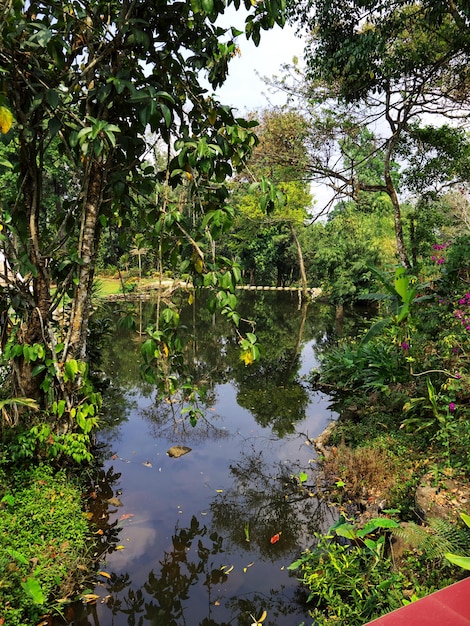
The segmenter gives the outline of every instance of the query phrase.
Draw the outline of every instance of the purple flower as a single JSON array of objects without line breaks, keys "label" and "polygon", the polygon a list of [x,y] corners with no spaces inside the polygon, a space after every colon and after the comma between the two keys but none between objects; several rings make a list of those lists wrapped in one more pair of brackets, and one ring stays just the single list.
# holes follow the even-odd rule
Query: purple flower
[{"label": "purple flower", "polygon": [[402,349],[405,351],[409,350],[410,345],[409,344],[409,343],[405,341],[404,340],[401,344]]},{"label": "purple flower", "polygon": [[445,262],[445,261],[444,257],[439,257],[437,260],[437,264],[440,265],[444,264]]},{"label": "purple flower", "polygon": [[455,411],[456,406],[454,402],[450,402],[449,407],[449,411],[451,411],[451,412]]}]

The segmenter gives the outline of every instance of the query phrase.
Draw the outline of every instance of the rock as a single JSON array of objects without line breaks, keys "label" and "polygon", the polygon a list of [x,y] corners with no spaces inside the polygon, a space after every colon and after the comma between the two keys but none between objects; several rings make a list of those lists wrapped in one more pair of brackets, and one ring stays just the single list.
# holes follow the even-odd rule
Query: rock
[{"label": "rock", "polygon": [[441,479],[437,486],[433,484],[435,481],[433,475],[426,475],[417,488],[415,496],[416,507],[419,515],[423,520],[427,518],[453,519],[457,519],[461,511],[470,515],[470,489],[468,484],[460,482],[451,477]]},{"label": "rock", "polygon": [[168,450],[167,451],[167,455],[173,458],[178,458],[190,452],[192,448],[185,446],[181,446],[175,445],[177,446],[173,446]]},{"label": "rock", "polygon": [[328,459],[331,454],[331,450],[327,448],[327,446],[330,437],[336,425],[336,422],[331,422],[325,429],[317,438],[312,441],[318,453],[326,459]]}]

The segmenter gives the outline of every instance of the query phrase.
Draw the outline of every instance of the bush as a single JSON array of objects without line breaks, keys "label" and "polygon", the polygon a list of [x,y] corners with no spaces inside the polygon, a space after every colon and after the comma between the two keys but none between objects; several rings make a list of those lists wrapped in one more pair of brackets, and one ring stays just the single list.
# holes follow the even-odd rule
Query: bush
[{"label": "bush", "polygon": [[338,389],[345,389],[350,390],[355,389],[388,391],[389,384],[406,381],[409,377],[409,368],[403,350],[397,349],[395,345],[378,342],[370,342],[365,344],[343,343],[337,347],[330,349],[323,357],[321,368],[321,380],[326,383],[336,385]]},{"label": "bush", "polygon": [[345,544],[330,536],[319,536],[316,549],[303,553],[300,559],[291,565],[288,569],[300,569],[299,579],[309,590],[308,602],[313,607],[308,611],[316,624],[320,625],[346,624],[350,626],[361,626],[365,623],[399,607],[403,606],[404,592],[407,582],[403,574],[392,571],[390,559],[379,556],[364,545]]}]

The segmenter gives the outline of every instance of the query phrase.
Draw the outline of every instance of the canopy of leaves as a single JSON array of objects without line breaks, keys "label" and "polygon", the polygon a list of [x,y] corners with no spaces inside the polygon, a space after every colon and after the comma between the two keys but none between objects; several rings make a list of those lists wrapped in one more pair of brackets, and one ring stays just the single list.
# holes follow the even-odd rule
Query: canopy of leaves
[{"label": "canopy of leaves", "polygon": [[357,100],[372,92],[383,92],[390,89],[390,84],[400,81],[405,77],[415,78],[419,69],[418,81],[428,81],[431,73],[436,83],[449,97],[461,101],[467,97],[469,84],[468,59],[470,39],[469,26],[470,10],[465,0],[450,3],[443,0],[427,0],[411,3],[407,0],[393,0],[389,2],[377,2],[373,0],[304,0],[300,2],[290,2],[289,9],[291,18],[314,34],[314,44],[310,49],[308,61],[312,77],[321,78],[336,83],[342,96],[347,100]]}]

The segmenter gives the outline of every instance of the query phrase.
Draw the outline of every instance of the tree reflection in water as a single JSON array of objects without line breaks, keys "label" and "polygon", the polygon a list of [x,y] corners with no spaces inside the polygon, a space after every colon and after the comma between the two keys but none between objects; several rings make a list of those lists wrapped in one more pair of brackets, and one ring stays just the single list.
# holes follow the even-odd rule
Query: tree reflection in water
[{"label": "tree reflection in water", "polygon": [[[100,597],[97,604],[77,607],[72,622],[76,626],[174,626],[246,626],[265,610],[269,612],[263,626],[294,626],[308,618],[295,581],[285,569],[312,541],[314,533],[330,525],[329,509],[314,496],[315,473],[313,464],[307,481],[299,481],[299,471],[305,471],[311,453],[300,433],[325,422],[327,411],[312,401],[311,389],[299,373],[306,343],[330,337],[334,322],[327,307],[318,303],[299,309],[289,296],[259,295],[250,301],[257,324],[256,333],[266,350],[261,361],[248,368],[240,361],[238,344],[229,336],[225,320],[216,321],[201,308],[196,315],[193,306],[182,319],[196,337],[187,346],[192,382],[207,389],[197,408],[201,410],[196,427],[191,426],[184,410],[188,405],[184,394],[174,403],[156,400],[154,392],[138,378],[138,344],[132,341],[132,332],[121,326],[103,359],[106,371],[113,372],[114,400],[107,429],[99,434],[109,448],[105,464],[111,481],[107,485],[104,472],[96,481],[95,498],[89,507],[96,512],[103,548],[109,552],[102,566],[110,574],[95,591]],[[166,447],[177,443],[192,446],[192,452],[179,461],[165,456]],[[112,467],[121,461],[122,476],[119,488],[111,482],[116,475]],[[175,526],[176,504],[183,504],[188,517],[180,516]],[[124,500],[124,509],[116,510],[113,503],[116,496]],[[116,552],[119,542],[125,546],[124,552]],[[126,515],[133,518],[119,523]]]},{"label": "tree reflection in water", "polygon": [[[193,515],[189,527],[176,528],[172,538],[172,545],[159,562],[159,571],[151,570],[144,585],[138,589],[133,589],[130,574],[112,575],[105,585],[106,593],[105,600],[113,622],[101,622],[96,605],[76,607],[73,623],[77,626],[110,626],[116,622],[121,624],[123,616],[129,626],[159,625],[166,626],[227,626],[231,625],[246,626],[252,623],[253,616],[260,615],[264,607],[269,607],[270,618],[266,624],[273,624],[280,617],[294,614],[299,611],[299,604],[292,595],[284,592],[283,586],[266,594],[259,593],[235,595],[224,599],[223,588],[233,574],[228,567],[221,568],[219,556],[225,552],[223,537],[215,531],[211,531]],[[204,587],[205,593],[206,615],[196,622],[193,610],[187,604],[191,589],[196,586]],[[221,610],[229,617],[220,619]]]},{"label": "tree reflection in water", "polygon": [[[214,527],[229,537],[227,545],[234,544],[243,549],[256,550],[263,560],[276,560],[281,554],[290,555],[300,546],[308,547],[315,532],[328,526],[331,521],[330,511],[324,501],[316,498],[312,485],[302,484],[296,476],[300,469],[280,463],[276,466],[269,466],[263,458],[263,450],[253,451],[242,454],[239,461],[229,466],[234,479],[232,487],[227,489],[214,500],[211,506]],[[280,540],[273,545],[271,537],[280,534]]]}]

